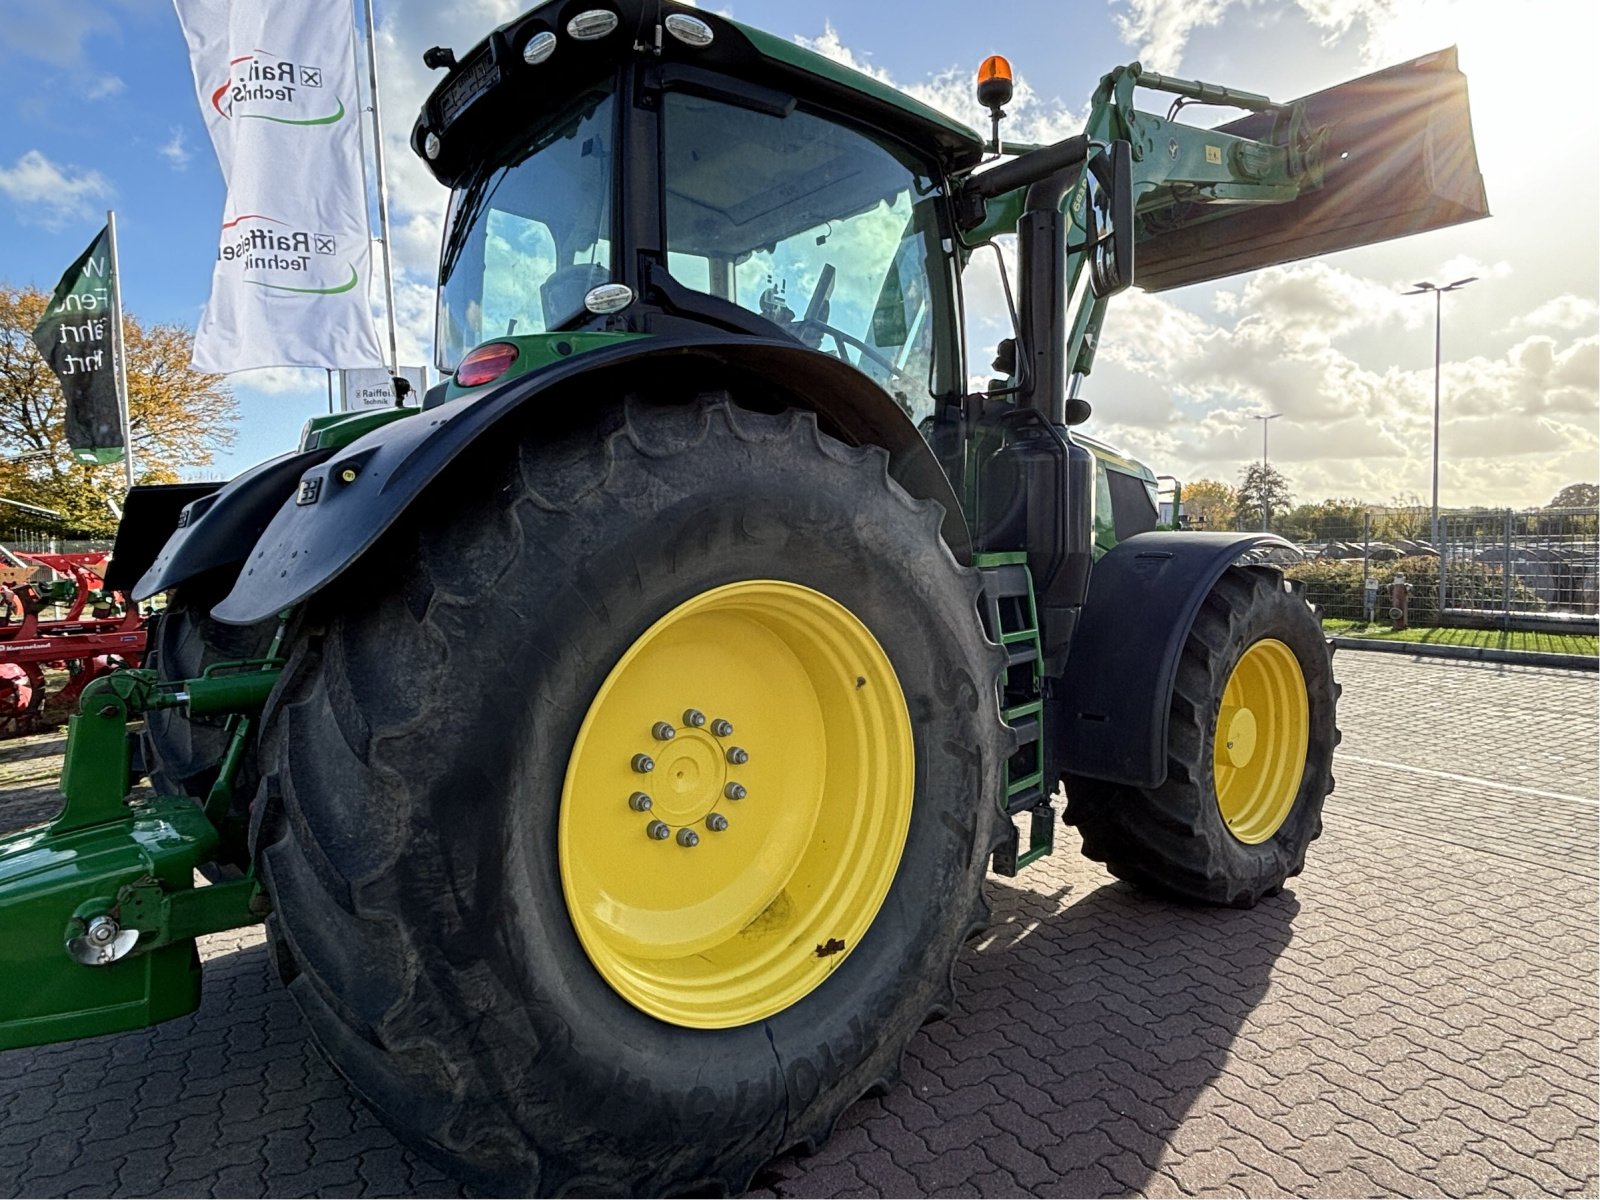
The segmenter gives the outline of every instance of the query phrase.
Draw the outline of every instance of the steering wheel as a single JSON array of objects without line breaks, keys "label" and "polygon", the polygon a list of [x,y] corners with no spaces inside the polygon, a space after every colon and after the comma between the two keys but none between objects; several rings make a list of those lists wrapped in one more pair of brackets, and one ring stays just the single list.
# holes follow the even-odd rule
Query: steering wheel
[{"label": "steering wheel", "polygon": [[817,284],[809,298],[803,315],[789,327],[791,334],[810,348],[819,349],[824,336],[831,336],[835,342],[835,355],[843,361],[850,362],[843,349],[846,344],[856,348],[863,357],[872,361],[892,376],[915,388],[924,387],[923,382],[897,366],[880,351],[854,336],[829,324],[827,320],[831,297],[837,278],[837,270],[832,262],[824,264]]},{"label": "steering wheel", "polygon": [[857,349],[863,358],[868,359],[885,370],[888,374],[919,390],[925,387],[925,382],[899,367],[881,352],[855,336],[819,320],[808,322],[796,322],[795,330],[814,329],[816,333],[816,344],[802,333],[795,335],[809,345],[819,345],[824,335],[832,337],[837,345],[836,356],[846,363],[850,361],[843,352],[843,346],[848,345]]}]

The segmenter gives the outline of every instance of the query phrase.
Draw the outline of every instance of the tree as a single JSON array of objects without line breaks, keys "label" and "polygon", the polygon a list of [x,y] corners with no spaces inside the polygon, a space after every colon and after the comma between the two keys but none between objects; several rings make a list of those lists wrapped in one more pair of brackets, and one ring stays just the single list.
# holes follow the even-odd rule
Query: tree
[{"label": "tree", "polygon": [[1208,479],[1201,479],[1183,485],[1181,495],[1182,506],[1191,528],[1205,530],[1224,530],[1232,528],[1237,505],[1235,488],[1224,482]]},{"label": "tree", "polygon": [[[125,466],[120,462],[99,467],[73,462],[65,438],[65,400],[56,379],[32,342],[32,332],[44,313],[50,296],[41,290],[0,284],[0,496],[59,511],[66,525],[95,535],[113,533],[117,521],[110,502],[120,502],[125,488]],[[128,368],[128,396],[137,482],[176,483],[181,468],[211,465],[215,452],[232,444],[238,408],[224,377],[191,371],[192,333],[178,325],[144,324],[124,314],[124,339]]]},{"label": "tree", "polygon": [[1275,523],[1277,532],[1292,541],[1323,544],[1334,540],[1352,542],[1362,540],[1364,517],[1370,506],[1354,498],[1329,498],[1317,504],[1300,504]]},{"label": "tree", "polygon": [[1293,504],[1293,496],[1287,477],[1270,464],[1252,463],[1242,470],[1237,496],[1238,504],[1237,515],[1240,526],[1244,528],[1270,528],[1271,513],[1286,514]]},{"label": "tree", "polygon": [[1431,533],[1431,510],[1416,493],[1401,493],[1392,498],[1387,512],[1375,518],[1373,532],[1374,538],[1381,541],[1410,540],[1427,540]]},{"label": "tree", "polygon": [[1575,508],[1594,509],[1600,506],[1600,487],[1590,482],[1579,482],[1565,486],[1552,498],[1547,507],[1552,508]]}]

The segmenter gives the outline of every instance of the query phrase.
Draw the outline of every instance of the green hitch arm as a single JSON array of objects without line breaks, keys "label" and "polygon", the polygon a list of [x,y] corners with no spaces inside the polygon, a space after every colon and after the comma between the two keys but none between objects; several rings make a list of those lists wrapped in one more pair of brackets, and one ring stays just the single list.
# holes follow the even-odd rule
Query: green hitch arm
[{"label": "green hitch arm", "polygon": [[[87,685],[79,709],[71,718],[60,788],[67,802],[55,821],[0,837],[0,971],[12,985],[0,990],[0,1050],[144,1027],[194,1011],[200,996],[200,962],[193,945],[195,937],[260,922],[269,904],[252,872],[240,880],[194,889],[193,872],[240,834],[225,819],[238,767],[249,748],[250,726],[282,673],[278,653],[286,626],[282,624],[265,660],[216,664],[198,679],[163,684],[151,670],[122,670]],[[193,715],[231,713],[228,751],[204,810],[188,796],[130,797],[128,723],[149,711],[182,707]]]},{"label": "green hitch arm", "polygon": [[[231,714],[259,713],[281,673],[281,665],[274,660],[253,662],[215,664],[200,678],[186,681],[172,697],[172,704],[186,706],[192,716]],[[232,672],[222,673],[231,667]]]}]

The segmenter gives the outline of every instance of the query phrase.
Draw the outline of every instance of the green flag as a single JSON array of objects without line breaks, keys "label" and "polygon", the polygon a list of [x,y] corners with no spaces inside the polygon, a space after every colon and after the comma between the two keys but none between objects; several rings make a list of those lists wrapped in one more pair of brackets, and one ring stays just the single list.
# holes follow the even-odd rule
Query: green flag
[{"label": "green flag", "polygon": [[75,459],[81,463],[102,464],[121,461],[126,446],[118,398],[115,323],[119,315],[114,299],[110,234],[108,225],[62,276],[43,318],[32,334],[34,343],[57,376],[66,399],[66,434]]}]

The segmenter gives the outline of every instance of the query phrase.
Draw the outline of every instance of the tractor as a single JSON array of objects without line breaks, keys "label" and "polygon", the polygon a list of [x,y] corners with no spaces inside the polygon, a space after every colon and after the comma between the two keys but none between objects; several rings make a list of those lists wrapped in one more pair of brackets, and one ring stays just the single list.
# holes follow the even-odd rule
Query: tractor
[{"label": "tractor", "polygon": [[[1052,851],[1063,814],[1090,857],[1137,886],[1198,903],[1249,907],[1300,872],[1331,788],[1337,689],[1318,620],[1276,568],[1273,536],[1156,530],[1155,475],[1077,432],[1108,301],[1132,284],[1157,291],[1487,216],[1460,73],[1450,50],[1291,102],[1124,65],[1103,76],[1082,133],[1045,146],[1004,142],[1009,66],[989,60],[977,86],[994,124],[985,135],[795,44],[672,0],[548,0],[461,53],[435,47],[425,62],[444,73],[415,124],[411,145],[450,194],[437,291],[437,354],[450,375],[417,406],[312,419],[298,448],[216,488],[133,490],[109,585],[168,600],[144,666],[93,681],[70,728],[60,817],[0,841],[1,1047],[137,1028],[193,1010],[201,988],[195,937],[264,920],[272,959],[330,1061],[406,1143],[479,1188],[502,1194],[735,1192],[779,1152],[820,1144],[852,1101],[892,1084],[912,1033],[951,1006],[953,962],[986,921],[985,874],[1012,875]],[[962,345],[964,272],[1015,234],[1013,333],[992,347]],[[1176,120],[1185,105],[1232,106],[1244,115],[1211,129]],[[1135,108],[1139,93],[1168,97],[1165,117]]]}]

